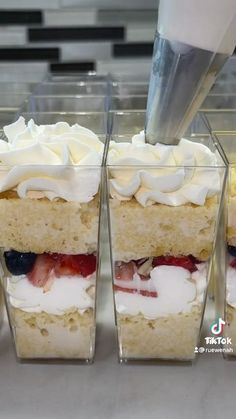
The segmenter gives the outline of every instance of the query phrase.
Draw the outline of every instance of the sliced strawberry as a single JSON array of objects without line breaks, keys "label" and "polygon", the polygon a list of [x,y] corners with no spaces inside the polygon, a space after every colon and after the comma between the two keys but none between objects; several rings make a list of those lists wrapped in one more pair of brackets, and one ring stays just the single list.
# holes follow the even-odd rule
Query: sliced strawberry
[{"label": "sliced strawberry", "polygon": [[46,253],[38,254],[32,270],[32,271],[27,274],[27,276],[29,280],[34,286],[39,287],[44,287],[53,269],[54,265],[54,261],[51,255]]},{"label": "sliced strawberry", "polygon": [[80,275],[86,277],[90,275],[95,272],[96,268],[96,256],[92,254],[90,255],[83,254],[79,255],[74,255],[54,254],[55,264],[55,275],[58,277],[65,275],[71,276]]},{"label": "sliced strawberry", "polygon": [[137,268],[135,262],[131,261],[127,263],[123,262],[116,262],[115,265],[115,279],[120,280],[126,280],[128,281],[133,280],[133,275],[134,277],[135,272],[137,272]]},{"label": "sliced strawberry", "polygon": [[96,271],[96,256],[93,254],[88,255],[84,254],[80,254],[82,255],[75,255],[75,257],[73,259],[73,264],[72,264],[74,269],[78,269],[81,276],[86,277],[92,274]]},{"label": "sliced strawberry", "polygon": [[230,266],[236,269],[236,259],[233,259],[230,264]]},{"label": "sliced strawberry", "polygon": [[153,261],[153,265],[154,267],[162,265],[175,266],[184,268],[190,271],[191,273],[197,270],[197,269],[194,262],[192,261],[191,257],[187,256],[178,257],[170,256],[161,256],[157,257],[154,257]]},{"label": "sliced strawberry", "polygon": [[114,289],[115,291],[119,291],[134,294],[138,294],[143,296],[156,298],[158,295],[156,291],[140,290],[139,290],[135,288],[125,288],[115,285],[114,284]]}]

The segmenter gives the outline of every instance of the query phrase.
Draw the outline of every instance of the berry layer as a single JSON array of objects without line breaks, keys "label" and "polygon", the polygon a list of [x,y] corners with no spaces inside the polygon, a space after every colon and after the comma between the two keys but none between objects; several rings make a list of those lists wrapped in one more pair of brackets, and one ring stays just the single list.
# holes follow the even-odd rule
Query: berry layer
[{"label": "berry layer", "polygon": [[60,315],[69,310],[77,309],[81,312],[94,306],[95,281],[96,273],[96,259],[95,255],[81,255],[45,254],[36,255],[32,253],[21,253],[14,251],[10,251],[4,253],[7,268],[13,274],[7,277],[7,291],[10,303],[14,307],[25,311],[38,313],[43,312]]}]

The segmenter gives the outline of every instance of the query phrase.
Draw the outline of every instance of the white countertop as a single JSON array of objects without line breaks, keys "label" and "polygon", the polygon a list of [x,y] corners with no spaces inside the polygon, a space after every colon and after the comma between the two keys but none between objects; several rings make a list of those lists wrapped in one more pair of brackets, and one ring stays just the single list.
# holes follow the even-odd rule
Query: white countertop
[{"label": "white countertop", "polygon": [[97,347],[95,361],[93,365],[43,364],[21,364],[16,362],[8,326],[6,321],[0,335],[0,419],[158,419],[220,419],[224,417],[235,417],[235,402],[236,362],[224,360],[220,354],[201,354],[193,365],[135,365],[119,364],[117,360],[116,340],[112,302],[111,285],[108,276],[103,273],[99,288]]}]

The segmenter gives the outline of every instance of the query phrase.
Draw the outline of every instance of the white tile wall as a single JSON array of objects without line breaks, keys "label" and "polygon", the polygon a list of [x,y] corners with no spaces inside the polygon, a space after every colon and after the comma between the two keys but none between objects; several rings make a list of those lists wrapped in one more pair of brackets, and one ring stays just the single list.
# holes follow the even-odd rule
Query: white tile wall
[{"label": "white tile wall", "polygon": [[78,42],[74,43],[67,43],[59,44],[61,51],[61,61],[69,61],[92,60],[92,61],[100,59],[101,60],[109,60],[111,57],[112,46],[111,42]]},{"label": "white tile wall", "polygon": [[113,9],[98,10],[97,15],[97,22],[106,22],[107,25],[110,22],[118,24],[119,23],[125,24],[130,22],[137,23],[152,22],[150,23],[156,25],[158,12],[156,5],[153,10],[129,10],[121,9],[111,10]]},{"label": "white tile wall", "polygon": [[48,26],[58,26],[62,25],[62,26],[85,25],[92,25],[96,23],[96,19],[97,13],[95,9],[90,9],[80,8],[82,9],[68,10],[63,9],[59,10],[46,10],[44,13],[44,24]]},{"label": "white tile wall", "polygon": [[103,60],[107,60],[111,58],[112,50],[112,42],[101,42],[103,41],[95,42],[91,42],[62,42],[58,43],[54,42],[50,42],[44,43],[40,42],[34,43],[32,42],[27,44],[28,47],[35,48],[43,48],[58,47],[60,50],[60,62],[69,61],[77,61],[84,60],[95,61],[99,59]]},{"label": "white tile wall", "polygon": [[157,8],[158,6],[158,0],[119,0],[120,1],[114,0],[61,0],[61,6],[63,7],[74,6],[82,7],[81,6],[85,7],[108,8],[123,9],[121,8],[128,9],[134,9],[138,8],[145,9]]},{"label": "white tile wall", "polygon": [[19,9],[17,10],[24,9],[56,9],[60,7],[61,0],[10,0],[0,0],[0,9]]},{"label": "white tile wall", "polygon": [[110,72],[114,74],[132,74],[134,71],[143,74],[147,74],[147,77],[150,73],[151,65],[151,58],[149,59],[115,59],[107,61],[102,60],[98,60],[97,63],[97,72],[100,73]]},{"label": "white tile wall", "polygon": [[0,26],[0,45],[24,45],[26,42],[26,28],[21,26],[18,27],[14,26],[15,27],[7,26]]},{"label": "white tile wall", "polygon": [[48,70],[48,63],[44,62],[39,63],[27,61],[27,62],[0,63],[0,82],[18,81],[37,82],[41,80],[45,75]]},{"label": "white tile wall", "polygon": [[149,22],[151,23],[128,23],[126,29],[126,40],[129,42],[153,42],[155,32],[156,28],[156,24],[153,22]]}]

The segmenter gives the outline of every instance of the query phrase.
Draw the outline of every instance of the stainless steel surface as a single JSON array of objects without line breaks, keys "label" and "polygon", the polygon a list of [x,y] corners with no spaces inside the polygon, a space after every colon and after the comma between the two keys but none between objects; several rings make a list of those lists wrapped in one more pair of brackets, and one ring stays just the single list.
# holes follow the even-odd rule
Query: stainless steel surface
[{"label": "stainless steel surface", "polygon": [[223,54],[218,54],[175,41],[171,42],[161,37],[157,32],[154,43],[154,48],[151,73],[148,96],[146,123],[146,138],[149,143],[155,144],[157,141],[169,144],[174,143],[176,139],[180,139],[188,127],[215,80],[216,76],[227,59],[227,55]]}]

